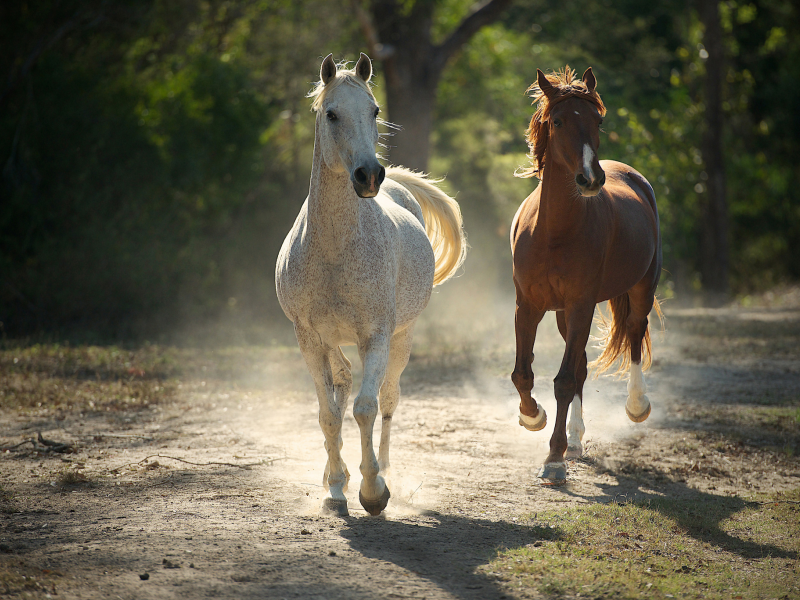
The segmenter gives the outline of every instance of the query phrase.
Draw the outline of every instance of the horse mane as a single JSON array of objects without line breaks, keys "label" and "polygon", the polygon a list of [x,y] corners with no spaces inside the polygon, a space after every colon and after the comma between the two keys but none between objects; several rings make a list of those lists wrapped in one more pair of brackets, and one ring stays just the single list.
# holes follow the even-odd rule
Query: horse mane
[{"label": "horse mane", "polygon": [[319,111],[327,95],[342,85],[345,84],[360,88],[367,92],[372,99],[375,99],[371,90],[371,86],[357,75],[354,69],[347,69],[347,62],[337,63],[337,71],[335,77],[327,85],[321,80],[316,83],[314,89],[306,97],[313,98],[312,107],[312,111]]},{"label": "horse mane", "polygon": [[540,88],[538,82],[534,82],[526,91],[533,99],[532,104],[539,104],[525,133],[529,148],[528,157],[532,165],[515,173],[516,176],[527,178],[535,176],[541,178],[545,164],[545,156],[549,135],[549,116],[553,106],[560,102],[572,97],[577,97],[590,102],[596,107],[602,116],[606,114],[606,109],[598,93],[594,90],[590,92],[582,79],[575,77],[575,72],[567,65],[563,70],[551,73],[546,75],[547,80],[553,85],[556,91],[552,98],[548,98]]}]

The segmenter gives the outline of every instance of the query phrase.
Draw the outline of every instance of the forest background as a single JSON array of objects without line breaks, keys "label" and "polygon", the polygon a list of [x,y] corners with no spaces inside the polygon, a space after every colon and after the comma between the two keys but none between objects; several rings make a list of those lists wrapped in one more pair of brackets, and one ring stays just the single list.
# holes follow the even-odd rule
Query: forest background
[{"label": "forest background", "polygon": [[[508,232],[511,217],[538,180],[514,178],[516,168],[527,165],[524,133],[533,110],[524,90],[535,80],[536,69],[593,68],[608,110],[599,155],[631,164],[651,181],[659,201],[665,266],[660,295],[687,302],[721,300],[800,280],[800,25],[800,7],[792,0],[572,0],[494,0],[482,6],[466,0],[86,0],[24,0],[0,6],[0,309],[2,335],[94,340],[166,340],[231,336],[255,344],[292,334],[274,295],[274,260],[308,190],[315,121],[306,95],[318,77],[322,57],[354,61],[362,50],[373,55],[377,98],[384,106],[383,117],[414,133],[419,114],[404,112],[400,102],[421,92],[389,86],[386,76],[401,58],[423,70],[438,64],[431,88],[429,154],[403,154],[438,177],[461,204],[472,248],[462,276],[445,292],[489,304],[493,294],[512,294]],[[397,30],[416,34],[415,49],[449,51],[408,56],[382,38]],[[388,158],[403,145],[402,133],[385,138]]]}]

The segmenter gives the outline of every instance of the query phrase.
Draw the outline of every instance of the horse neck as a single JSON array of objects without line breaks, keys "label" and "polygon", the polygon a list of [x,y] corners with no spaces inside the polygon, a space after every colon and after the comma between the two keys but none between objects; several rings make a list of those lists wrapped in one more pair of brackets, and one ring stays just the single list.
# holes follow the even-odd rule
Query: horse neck
[{"label": "horse neck", "polygon": [[334,172],[325,163],[321,146],[319,130],[317,126],[315,136],[314,154],[308,201],[308,228],[310,242],[322,248],[326,255],[335,256],[358,231],[359,209],[360,198],[356,195],[347,172]]},{"label": "horse neck", "polygon": [[548,235],[551,239],[569,235],[575,232],[582,223],[581,217],[586,207],[585,199],[578,192],[574,182],[574,174],[563,165],[548,163],[544,171],[542,179],[542,191],[540,197],[540,219],[545,225]]}]

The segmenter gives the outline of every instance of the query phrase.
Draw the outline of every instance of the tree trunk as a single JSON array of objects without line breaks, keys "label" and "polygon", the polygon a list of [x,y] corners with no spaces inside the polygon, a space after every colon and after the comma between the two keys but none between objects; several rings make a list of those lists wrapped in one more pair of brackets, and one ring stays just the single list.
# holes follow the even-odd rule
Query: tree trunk
[{"label": "tree trunk", "polygon": [[722,300],[729,292],[729,260],[728,217],[723,147],[723,120],[722,99],[724,76],[724,48],[718,0],[698,0],[698,6],[700,19],[705,29],[703,40],[708,56],[706,60],[706,76],[704,84],[705,124],[701,148],[705,169],[708,176],[702,226],[700,266],[703,285],[711,297]]},{"label": "tree trunk", "polygon": [[378,36],[382,44],[382,52],[386,86],[388,120],[400,127],[387,140],[390,161],[396,165],[402,165],[415,170],[426,170],[430,153],[430,137],[436,93],[441,71],[435,60],[436,48],[431,44],[430,35],[434,5],[434,0],[419,0],[413,3],[411,11],[405,13],[397,0],[373,0],[372,13]]},{"label": "tree trunk", "polygon": [[421,171],[427,170],[430,153],[430,135],[432,130],[437,88],[443,70],[447,63],[480,28],[496,20],[513,0],[489,0],[464,19],[441,45],[433,45],[430,37],[433,13],[438,0],[417,0],[411,4],[402,0],[371,0],[369,14],[362,8],[361,0],[352,1],[373,58],[382,62],[386,81],[386,89],[388,120],[401,128],[386,140],[390,162]]}]

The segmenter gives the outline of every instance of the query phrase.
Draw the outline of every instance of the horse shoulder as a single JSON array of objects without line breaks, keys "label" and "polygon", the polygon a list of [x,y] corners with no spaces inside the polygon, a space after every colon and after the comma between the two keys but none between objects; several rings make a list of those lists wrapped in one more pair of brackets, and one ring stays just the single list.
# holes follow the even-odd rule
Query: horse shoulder
[{"label": "horse shoulder", "polygon": [[292,227],[285,237],[277,258],[275,275],[276,291],[280,305],[288,318],[293,321],[295,320],[295,309],[297,290],[307,278],[302,258],[304,253],[303,240],[307,225],[308,198],[307,197],[298,214]]},{"label": "horse shoulder", "polygon": [[541,186],[540,184],[520,205],[513,218],[511,223],[510,234],[510,241],[513,255],[516,246],[521,236],[527,234],[531,234],[538,224],[540,194]]}]

